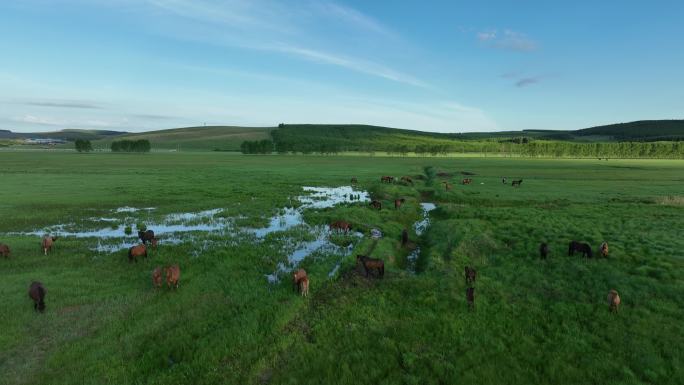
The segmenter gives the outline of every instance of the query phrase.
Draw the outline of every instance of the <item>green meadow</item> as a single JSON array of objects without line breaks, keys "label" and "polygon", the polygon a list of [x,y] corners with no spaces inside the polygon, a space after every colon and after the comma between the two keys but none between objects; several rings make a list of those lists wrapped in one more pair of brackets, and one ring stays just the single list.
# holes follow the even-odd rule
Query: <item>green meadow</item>
[{"label": "green meadow", "polygon": [[[0,384],[644,384],[684,384],[684,160],[633,160],[326,156],[250,156],[219,152],[134,154],[0,151],[0,242],[11,246],[12,256],[0,262]],[[271,217],[299,204],[303,186],[337,187],[349,185],[351,176],[359,179],[357,188],[383,203],[383,210],[372,210],[367,203],[346,203],[323,209],[301,209],[306,224],[267,234],[263,239],[238,231],[181,233],[161,238],[160,247],[136,263],[129,263],[126,250],[98,251],[99,237],[60,237],[48,257],[40,249],[40,235],[48,229],[92,229],[156,223],[171,214],[221,209],[216,216],[236,229],[267,227]],[[308,298],[295,293],[286,273],[274,284],[265,279],[303,242],[312,241],[311,227],[345,219],[364,236],[337,234],[328,236],[333,244],[353,249],[347,254],[314,251],[300,262],[312,279]],[[150,275],[154,267],[175,263],[182,269],[179,289],[153,288]],[[595,252],[602,241],[609,242],[610,257],[587,259],[566,254],[570,240],[590,243]],[[385,278],[366,278],[354,260],[357,253],[385,260]],[[47,289],[45,313],[36,313],[26,291],[33,280],[42,281]],[[474,310],[467,309],[463,271],[467,264],[477,269]],[[435,203],[426,232],[416,234],[413,224],[422,219],[421,201]],[[609,312],[606,299],[609,289],[617,289],[623,301],[617,314]],[[415,261],[400,243],[400,232],[407,227],[411,246],[421,248]],[[381,175],[413,176],[414,185],[380,183]],[[551,251],[548,260],[539,259],[539,242],[548,242]],[[473,185],[460,185],[464,173],[472,173]],[[393,201],[405,197],[406,203],[395,211]],[[521,188],[511,188],[512,179],[523,179]],[[383,236],[373,240],[370,229],[379,229]],[[155,208],[131,212],[116,208]],[[190,224],[202,224],[203,218],[190,218]],[[120,239],[134,243],[135,234]],[[446,192],[442,181],[454,186]]]}]

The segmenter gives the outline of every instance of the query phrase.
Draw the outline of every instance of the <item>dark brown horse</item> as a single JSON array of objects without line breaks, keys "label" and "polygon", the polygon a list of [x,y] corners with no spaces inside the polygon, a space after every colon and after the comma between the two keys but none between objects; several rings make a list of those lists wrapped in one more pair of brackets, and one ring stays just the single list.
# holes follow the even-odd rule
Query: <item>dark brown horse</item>
[{"label": "dark brown horse", "polygon": [[329,228],[331,232],[335,230],[347,232],[351,230],[352,226],[349,222],[343,221],[339,220],[341,221],[337,221],[330,223]]},{"label": "dark brown horse", "polygon": [[607,242],[603,242],[600,246],[599,248],[601,255],[605,258],[609,257],[608,256],[608,246]]},{"label": "dark brown horse", "polygon": [[382,205],[380,201],[374,200],[370,203],[370,207],[375,209],[380,210],[382,209]]},{"label": "dark brown horse", "polygon": [[405,198],[400,198],[402,199],[395,199],[394,203],[395,209],[398,209],[404,202],[405,204]]},{"label": "dark brown horse", "polygon": [[447,182],[448,181],[443,181],[442,183],[444,184],[445,190],[446,191],[450,191],[452,189],[452,185]]},{"label": "dark brown horse", "polygon": [[465,266],[464,272],[466,283],[467,284],[471,284],[475,283],[476,277],[477,274],[475,269],[469,266]]},{"label": "dark brown horse", "polygon": [[402,176],[400,180],[403,182],[407,183],[411,185],[413,185],[414,184],[412,178],[408,176]]},{"label": "dark brown horse", "polygon": [[133,262],[134,260],[137,264],[137,258],[141,256],[147,257],[147,249],[145,245],[144,244],[140,244],[140,245],[133,246],[129,248],[128,254],[129,262]]},{"label": "dark brown horse", "polygon": [[170,287],[178,288],[179,286],[180,273],[180,269],[178,265],[177,264],[165,268],[166,278],[167,287],[172,288]]},{"label": "dark brown horse", "polygon": [[474,306],[474,287],[468,287],[466,290],[466,298],[469,310],[473,310]]},{"label": "dark brown horse", "polygon": [[293,272],[293,292],[295,289],[299,287],[301,280],[307,277],[307,274],[305,270],[301,268]]},{"label": "dark brown horse", "polygon": [[393,176],[382,176],[381,179],[381,183],[393,183],[395,179]]},{"label": "dark brown horse", "polygon": [[518,180],[513,180],[511,184],[513,188],[514,187],[520,187],[520,186],[523,181],[522,179]]},{"label": "dark brown horse", "polygon": [[471,179],[473,178],[466,178],[462,179],[462,184],[465,185],[471,184],[473,180]]},{"label": "dark brown horse", "polygon": [[402,246],[406,246],[407,245],[409,240],[408,233],[407,229],[405,227],[402,231],[401,236],[401,242]]},{"label": "dark brown horse", "polygon": [[1,255],[6,258],[10,256],[11,252],[9,246],[5,244],[0,243],[0,255]]},{"label": "dark brown horse", "polygon": [[549,248],[547,243],[541,243],[539,248],[539,252],[542,259],[546,259],[548,255],[549,251]]},{"label": "dark brown horse", "polygon": [[54,243],[58,238],[53,236],[46,236],[42,238],[41,245],[43,252],[44,250],[44,255],[48,256],[47,255],[49,251],[50,252],[52,248]]},{"label": "dark brown horse", "polygon": [[152,274],[152,278],[153,286],[159,289],[162,285],[162,268],[158,266],[153,270]]},{"label": "dark brown horse", "polygon": [[591,248],[589,244],[585,243],[581,243],[576,241],[571,241],[569,245],[568,255],[570,256],[574,255],[575,252],[579,252],[583,254],[584,257],[588,257],[589,258],[593,257],[593,253]]},{"label": "dark brown horse", "polygon": [[45,304],[44,299],[47,292],[45,288],[41,282],[33,281],[30,286],[28,292],[29,297],[34,301],[34,310],[38,311],[43,312],[45,308]]},{"label": "dark brown horse", "polygon": [[138,236],[142,243],[145,244],[149,242],[151,243],[155,237],[155,233],[151,230],[147,230],[145,231],[138,231]]},{"label": "dark brown horse", "polygon": [[365,256],[361,255],[357,255],[357,263],[361,263],[363,265],[365,272],[367,278],[370,271],[374,269],[377,270],[379,277],[384,277],[384,261],[380,259],[372,258]]},{"label": "dark brown horse", "polygon": [[356,185],[358,182],[358,181],[356,177],[352,177],[350,182],[352,185]]}]

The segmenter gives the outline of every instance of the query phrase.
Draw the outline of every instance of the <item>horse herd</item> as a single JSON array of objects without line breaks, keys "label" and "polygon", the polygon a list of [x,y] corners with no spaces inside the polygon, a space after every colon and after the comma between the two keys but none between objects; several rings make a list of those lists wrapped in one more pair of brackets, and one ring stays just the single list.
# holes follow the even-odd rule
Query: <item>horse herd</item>
[{"label": "horse herd", "polygon": [[[155,236],[152,230],[138,231],[138,237],[142,243],[129,248],[128,253],[129,262],[137,262],[138,257],[147,257],[148,253],[148,242],[152,248],[157,249],[159,240]],[[177,264],[164,267],[157,266],[152,273],[152,281],[154,287],[159,288],[162,286],[162,274],[166,279],[166,283],[169,288],[178,288],[180,277],[180,267]],[[47,290],[42,282],[38,281],[34,281],[29,285],[28,295],[34,303],[34,310],[41,312],[45,311],[45,298]],[[46,257],[51,252],[58,237],[54,236],[46,235],[41,239],[41,249]],[[10,246],[0,242],[0,257],[9,258],[11,254]]]},{"label": "horse herd", "polygon": [[[179,288],[180,268],[177,263],[166,267],[156,266],[152,272],[152,283],[155,288],[162,288],[164,277],[168,288]],[[156,250],[159,242],[152,230],[138,231],[138,237],[142,243],[129,248],[128,253],[129,262],[137,262],[138,257],[148,257],[148,244]],[[357,255],[356,259],[357,265],[361,265],[367,278],[374,270],[379,278],[384,277],[385,266],[382,259],[369,257],[364,255]],[[43,312],[45,308],[45,298],[47,291],[43,284],[39,281],[33,281],[29,288],[28,295],[33,301],[35,311]],[[465,265],[464,272],[466,284],[466,301],[469,309],[473,309],[475,300],[475,284],[477,273],[473,267]],[[293,290],[297,289],[304,298],[308,295],[310,283],[309,278],[305,270],[300,268],[292,272]],[[572,256],[577,251],[587,258],[593,258],[593,252],[590,244],[574,241],[569,242],[568,255]],[[618,292],[610,289],[607,299],[610,311],[617,312],[621,301]],[[338,231],[349,232],[353,228],[350,222],[339,220],[329,224],[330,231]],[[44,236],[41,241],[41,248],[46,256],[52,249],[55,242],[59,238],[52,236]],[[539,254],[542,259],[547,259],[551,250],[546,242],[539,245]],[[409,244],[408,229],[403,229],[401,233],[401,244],[404,248]],[[11,251],[8,245],[0,243],[0,255],[6,258],[10,256]],[[604,241],[598,249],[601,256],[608,257],[608,244]],[[381,183],[393,183],[396,179],[391,176],[381,176]],[[399,209],[405,201],[404,197],[394,200],[395,209]],[[380,201],[374,200],[370,203],[371,207],[379,210],[383,207]],[[399,179],[403,182],[413,185],[412,177],[404,176]],[[461,183],[465,185],[472,183],[472,178],[464,178]],[[520,186],[523,179],[511,181],[513,186]],[[352,184],[359,183],[355,177],[351,179]],[[449,191],[450,186],[447,182],[443,182]],[[503,178],[503,184],[507,180]]]}]

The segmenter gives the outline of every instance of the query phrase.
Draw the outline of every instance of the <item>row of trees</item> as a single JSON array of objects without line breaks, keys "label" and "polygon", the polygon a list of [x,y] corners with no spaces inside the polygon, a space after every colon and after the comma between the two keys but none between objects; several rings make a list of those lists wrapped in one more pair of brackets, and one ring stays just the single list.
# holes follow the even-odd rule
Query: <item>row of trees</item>
[{"label": "row of trees", "polygon": [[584,143],[561,141],[505,141],[501,142],[493,141],[454,141],[450,143],[409,145],[403,144],[389,144],[385,145],[371,144],[358,145],[351,147],[344,146],[335,141],[308,142],[304,141],[296,142],[263,140],[256,142],[244,142],[241,147],[243,153],[256,154],[267,154],[274,151],[281,154],[293,153],[312,154],[335,154],[346,151],[356,151],[373,153],[379,151],[391,154],[404,155],[411,153],[424,156],[429,155],[436,156],[451,153],[479,153],[499,155],[534,157],[593,157],[602,158],[606,157],[619,158],[684,158],[684,141],[676,142],[622,142],[600,143]]},{"label": "row of trees", "polygon": [[90,140],[79,139],[75,139],[75,149],[79,152],[89,152],[93,151],[93,148],[91,143]]},{"label": "row of trees", "polygon": [[151,146],[149,140],[145,139],[140,139],[138,140],[123,140],[113,141],[110,147],[112,152],[150,152]]},{"label": "row of trees", "polygon": [[269,154],[273,152],[274,148],[273,141],[266,139],[262,140],[256,141],[244,141],[240,146],[242,154]]}]

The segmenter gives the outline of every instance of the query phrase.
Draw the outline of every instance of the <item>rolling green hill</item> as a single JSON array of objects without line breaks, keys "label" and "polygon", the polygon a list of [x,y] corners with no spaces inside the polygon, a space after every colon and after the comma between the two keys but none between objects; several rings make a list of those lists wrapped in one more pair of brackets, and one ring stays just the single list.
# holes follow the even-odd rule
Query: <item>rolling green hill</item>
[{"label": "rolling green hill", "polygon": [[127,139],[132,140],[147,139],[151,142],[154,149],[204,150],[238,151],[242,142],[246,140],[258,140],[270,138],[270,132],[275,128],[269,127],[245,127],[223,126],[203,126],[199,127],[191,127],[154,131],[123,135],[93,142],[95,147],[108,147],[113,140]]}]

